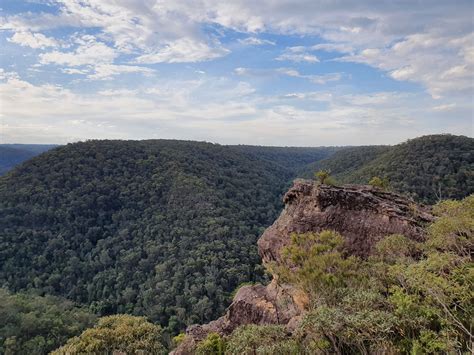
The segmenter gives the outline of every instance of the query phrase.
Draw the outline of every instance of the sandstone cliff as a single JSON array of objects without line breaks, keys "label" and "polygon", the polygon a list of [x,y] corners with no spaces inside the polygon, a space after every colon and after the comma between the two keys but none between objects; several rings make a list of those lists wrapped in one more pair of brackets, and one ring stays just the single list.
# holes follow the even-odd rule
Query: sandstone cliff
[{"label": "sandstone cliff", "polygon": [[[321,185],[309,180],[296,180],[293,186],[284,197],[285,207],[280,216],[264,233],[258,241],[259,253],[264,263],[279,262],[281,249],[289,243],[291,234],[314,231],[331,230],[339,232],[345,239],[345,248],[347,253],[364,257],[368,256],[376,242],[388,234],[402,234],[419,242],[425,237],[423,227],[427,223],[434,221],[429,209],[399,195],[368,186],[348,185],[341,187]],[[217,320],[205,325],[197,325],[189,327],[186,332],[187,338],[173,354],[191,354],[194,346],[210,332],[216,332],[224,335],[229,334],[240,325],[249,324],[284,324],[291,330],[296,326],[304,313],[307,300],[304,294],[288,285],[280,285],[275,278],[268,286],[258,285],[242,287],[237,293],[226,314]]]}]

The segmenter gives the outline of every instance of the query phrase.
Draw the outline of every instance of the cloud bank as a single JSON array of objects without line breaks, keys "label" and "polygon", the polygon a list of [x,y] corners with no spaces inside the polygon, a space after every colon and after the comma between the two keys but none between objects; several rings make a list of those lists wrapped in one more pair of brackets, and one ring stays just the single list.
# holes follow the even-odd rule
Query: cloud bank
[{"label": "cloud bank", "polygon": [[2,128],[1,140],[5,142],[61,142],[91,138],[147,138],[158,137],[209,140],[224,143],[291,144],[296,145],[391,143],[421,134],[434,132],[473,133],[474,39],[471,1],[448,2],[435,0],[411,2],[350,1],[278,0],[224,2],[215,0],[173,1],[109,0],[47,0],[6,7],[0,20],[0,32],[4,45],[0,89]]}]

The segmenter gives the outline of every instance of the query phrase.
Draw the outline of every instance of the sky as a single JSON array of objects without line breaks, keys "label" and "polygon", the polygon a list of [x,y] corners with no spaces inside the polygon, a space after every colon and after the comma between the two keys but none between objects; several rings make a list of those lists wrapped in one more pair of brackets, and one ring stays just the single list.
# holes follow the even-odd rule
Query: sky
[{"label": "sky", "polygon": [[0,143],[63,143],[89,139],[185,139],[227,144],[299,146],[392,144],[425,134],[448,133],[472,136],[474,132],[474,2],[470,0],[258,0],[192,0],[2,0],[0,16]]}]

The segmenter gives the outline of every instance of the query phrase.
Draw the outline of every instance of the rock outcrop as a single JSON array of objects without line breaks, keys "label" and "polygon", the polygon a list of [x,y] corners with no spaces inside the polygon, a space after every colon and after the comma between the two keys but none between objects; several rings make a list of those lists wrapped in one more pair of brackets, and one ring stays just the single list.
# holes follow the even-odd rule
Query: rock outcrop
[{"label": "rock outcrop", "polygon": [[273,225],[266,230],[258,242],[259,253],[264,263],[279,260],[279,252],[290,240],[289,236],[294,233],[317,232],[324,230],[335,230],[345,237],[347,253],[364,257],[370,254],[372,248],[378,240],[389,234],[401,234],[418,241],[424,238],[424,225],[434,219],[429,209],[397,194],[383,191],[374,187],[362,185],[346,185],[342,187],[319,185],[309,180],[295,180],[293,187],[284,195],[285,208]]},{"label": "rock outcrop", "polygon": [[[279,262],[281,249],[288,244],[293,233],[316,232],[324,230],[333,230],[339,232],[345,239],[345,248],[348,254],[364,257],[368,256],[376,242],[385,236],[392,234],[402,234],[419,242],[425,238],[424,226],[434,219],[429,208],[421,206],[406,198],[394,193],[388,192],[369,186],[354,185],[338,186],[319,185],[313,181],[303,180],[296,180],[293,186],[284,197],[285,207],[278,219],[263,234],[258,242],[259,253],[264,263]],[[224,316],[208,324],[191,326],[187,330],[185,340],[173,354],[191,354],[195,344],[206,337],[208,333],[215,332],[224,335],[230,334],[238,326],[246,324],[284,324],[291,330],[296,326],[304,313],[308,300],[304,294],[288,285],[279,285],[275,279],[268,285],[244,286],[239,290]]]}]

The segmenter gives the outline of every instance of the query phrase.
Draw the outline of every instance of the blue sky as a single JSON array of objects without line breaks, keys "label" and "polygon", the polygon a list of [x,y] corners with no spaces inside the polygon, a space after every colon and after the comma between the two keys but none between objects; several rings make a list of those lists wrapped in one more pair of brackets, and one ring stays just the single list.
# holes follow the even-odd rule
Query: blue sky
[{"label": "blue sky", "polygon": [[168,138],[202,140],[225,144],[250,144],[308,146],[331,145],[392,144],[424,134],[441,133],[473,135],[474,38],[472,1],[299,0],[225,1],[205,0],[184,1],[130,0],[4,0],[1,4],[0,27],[0,142],[5,143],[63,143],[95,138],[122,139]]}]

